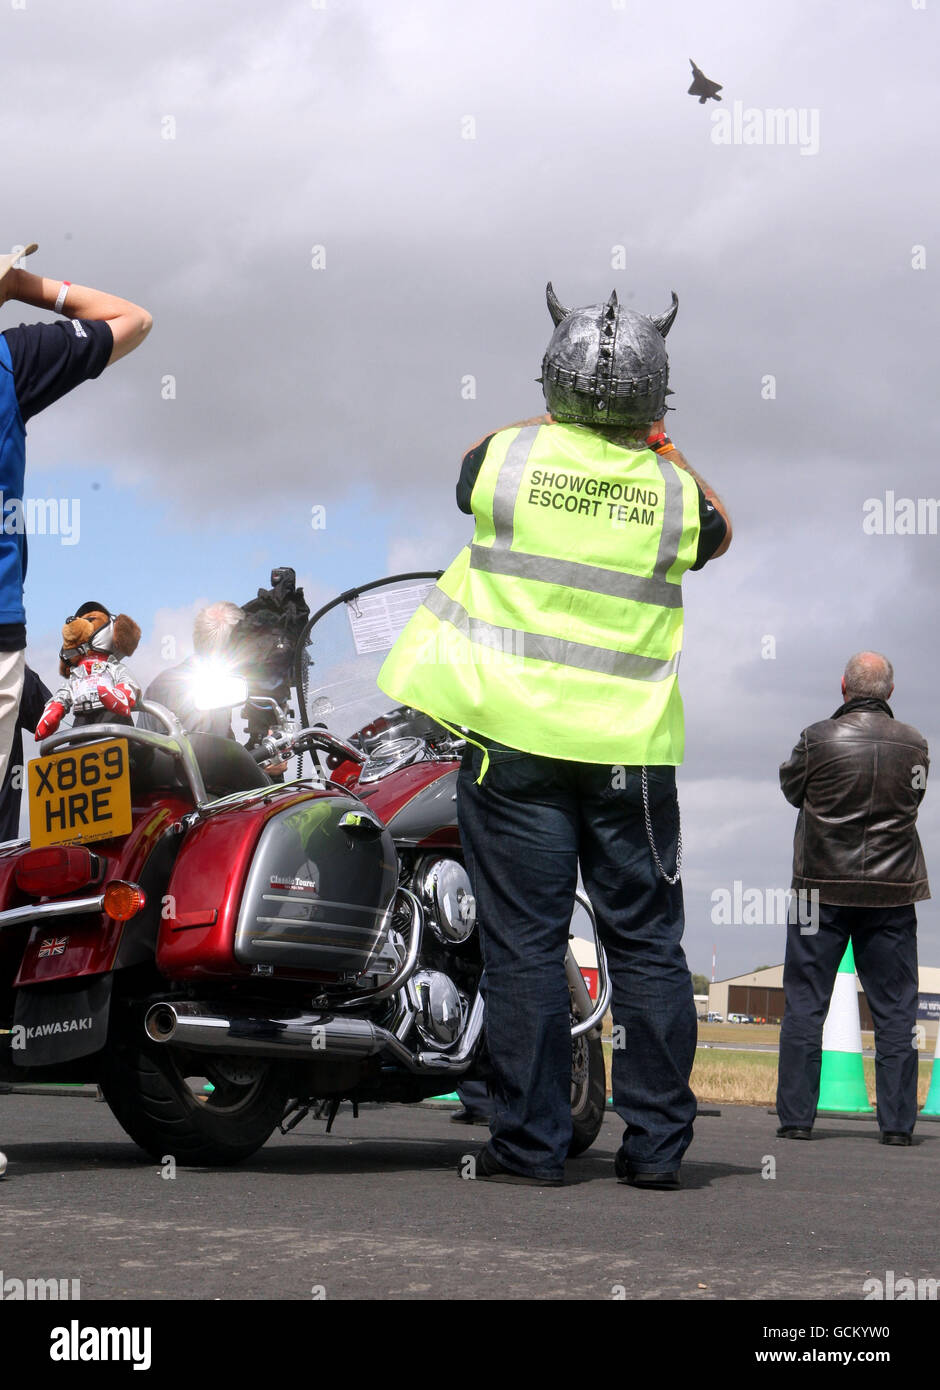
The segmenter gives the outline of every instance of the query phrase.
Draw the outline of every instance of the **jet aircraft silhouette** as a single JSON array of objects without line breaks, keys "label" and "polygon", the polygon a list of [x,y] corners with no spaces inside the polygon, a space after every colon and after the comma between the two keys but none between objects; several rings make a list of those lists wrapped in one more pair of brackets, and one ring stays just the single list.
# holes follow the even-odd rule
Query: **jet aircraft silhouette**
[{"label": "jet aircraft silhouette", "polygon": [[722,101],[721,97],[717,95],[722,89],[722,85],[714,82],[707,78],[694,62],[690,59],[691,66],[693,71],[693,81],[687,93],[699,97],[699,104],[705,104],[708,98],[713,98],[717,101]]}]

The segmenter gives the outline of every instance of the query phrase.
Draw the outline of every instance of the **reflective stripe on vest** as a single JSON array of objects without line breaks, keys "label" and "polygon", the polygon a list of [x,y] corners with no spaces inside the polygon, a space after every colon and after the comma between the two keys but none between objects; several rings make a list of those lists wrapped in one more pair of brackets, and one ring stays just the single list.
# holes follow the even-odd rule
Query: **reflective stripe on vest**
[{"label": "reflective stripe on vest", "polygon": [[543,580],[606,595],[669,607],[681,607],[681,588],[664,577],[676,562],[683,531],[683,490],[674,466],[655,456],[664,485],[665,511],[659,550],[652,578],[561,559],[529,554],[513,550],[515,508],[525,469],[541,426],[528,426],[521,429],[510,445],[498,476],[493,499],[494,542],[490,547],[471,545],[470,567],[490,573]]},{"label": "reflective stripe on vest", "polygon": [[492,650],[527,659],[544,661],[626,679],[656,682],[666,679],[678,670],[679,652],[667,661],[660,661],[640,655],[613,650],[498,626],[470,616],[466,609],[436,587],[428,593],[423,606],[442,620],[449,623],[472,642]]},{"label": "reflective stripe on vest", "polygon": [[677,679],[682,633],[681,577],[696,559],[699,531],[698,488],[690,475],[646,449],[630,450],[574,426],[549,425],[498,432],[490,441],[471,494],[475,533],[412,618],[385,661],[377,682],[388,694],[439,719],[526,752],[583,762],[676,765],[683,756],[683,718]]}]

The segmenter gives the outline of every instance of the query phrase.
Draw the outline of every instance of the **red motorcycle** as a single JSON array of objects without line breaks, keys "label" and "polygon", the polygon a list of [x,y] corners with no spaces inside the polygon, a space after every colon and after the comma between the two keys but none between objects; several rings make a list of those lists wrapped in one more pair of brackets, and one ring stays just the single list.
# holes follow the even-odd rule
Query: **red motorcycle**
[{"label": "red motorcycle", "polygon": [[[97,1082],[120,1125],[148,1153],[190,1164],[234,1163],[259,1149],[278,1125],[289,1129],[312,1108],[332,1119],[341,1101],[414,1103],[487,1073],[482,965],[471,884],[464,866],[456,824],[456,776],[463,744],[425,714],[404,708],[383,711],[375,677],[386,650],[436,575],[410,573],[348,590],[311,617],[297,649],[295,685],[301,728],[274,699],[253,701],[270,720],[267,761],[297,760],[279,783],[238,742],[185,732],[173,714],[157,704],[143,703],[164,733],[108,723],[62,730],[44,741],[29,776],[30,840],[0,847],[0,1081]],[[611,991],[595,930],[600,986],[595,1004],[569,950],[567,964],[572,1016],[572,1154],[591,1145],[603,1120],[606,1088],[600,1025]],[[589,902],[581,896],[580,909],[593,929]]]}]

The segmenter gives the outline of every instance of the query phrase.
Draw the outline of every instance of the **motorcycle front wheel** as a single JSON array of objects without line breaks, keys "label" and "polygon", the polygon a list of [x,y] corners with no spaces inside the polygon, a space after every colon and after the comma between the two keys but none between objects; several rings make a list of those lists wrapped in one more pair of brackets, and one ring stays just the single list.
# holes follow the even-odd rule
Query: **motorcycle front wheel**
[{"label": "motorcycle front wheel", "polygon": [[167,1046],[123,1042],[111,1044],[99,1080],[104,1097],[121,1127],[142,1149],[162,1161],[170,1157],[187,1166],[214,1166],[238,1163],[262,1147],[284,1114],[290,1094],[290,1078],[283,1066],[254,1058],[198,1056]]}]

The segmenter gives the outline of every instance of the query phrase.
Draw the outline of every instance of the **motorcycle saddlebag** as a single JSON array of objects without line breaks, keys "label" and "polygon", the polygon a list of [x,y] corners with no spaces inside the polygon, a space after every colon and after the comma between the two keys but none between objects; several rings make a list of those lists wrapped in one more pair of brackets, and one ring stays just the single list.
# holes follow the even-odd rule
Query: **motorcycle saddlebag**
[{"label": "motorcycle saddlebag", "polygon": [[157,953],[157,967],[170,978],[256,974],[288,978],[332,979],[365,971],[380,941],[384,919],[397,885],[397,857],[391,835],[356,799],[335,789],[298,794],[286,790],[270,801],[214,812],[187,834],[168,886],[166,920],[162,922]]}]

